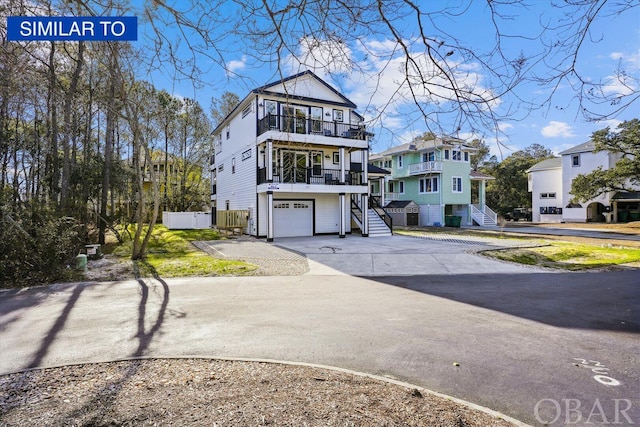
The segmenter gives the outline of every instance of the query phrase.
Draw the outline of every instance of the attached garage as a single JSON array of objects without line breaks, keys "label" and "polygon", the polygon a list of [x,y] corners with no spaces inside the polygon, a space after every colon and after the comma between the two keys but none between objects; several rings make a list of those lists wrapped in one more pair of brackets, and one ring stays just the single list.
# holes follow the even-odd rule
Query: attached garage
[{"label": "attached garage", "polygon": [[286,237],[309,236],[313,236],[313,201],[309,200],[273,200],[273,215],[274,237]]}]

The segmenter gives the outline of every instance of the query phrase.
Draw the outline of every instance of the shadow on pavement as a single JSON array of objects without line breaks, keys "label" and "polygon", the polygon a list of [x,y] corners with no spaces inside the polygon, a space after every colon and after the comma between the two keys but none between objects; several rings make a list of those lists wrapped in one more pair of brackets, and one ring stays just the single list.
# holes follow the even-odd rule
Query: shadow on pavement
[{"label": "shadow on pavement", "polygon": [[504,313],[559,327],[624,332],[640,334],[640,274],[637,270],[629,271],[580,273],[538,273],[513,275],[505,274],[392,276],[384,277],[368,277],[367,279]]}]

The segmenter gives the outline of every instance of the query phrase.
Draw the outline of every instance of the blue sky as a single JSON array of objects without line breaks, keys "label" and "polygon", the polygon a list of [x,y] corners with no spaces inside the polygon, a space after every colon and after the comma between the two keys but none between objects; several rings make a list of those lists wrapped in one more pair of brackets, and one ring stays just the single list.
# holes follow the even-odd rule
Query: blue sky
[{"label": "blue sky", "polygon": [[[404,76],[400,66],[405,58],[400,53],[392,54],[384,61],[374,53],[386,54],[398,46],[387,38],[388,34],[357,34],[357,40],[347,40],[338,48],[329,41],[310,37],[300,38],[295,51],[297,59],[290,55],[283,55],[278,63],[286,76],[309,68],[340,90],[358,105],[360,111],[369,120],[376,136],[372,144],[373,151],[381,151],[395,145],[410,141],[412,137],[428,130],[424,119],[413,103],[404,96],[398,96],[397,81]],[[511,119],[498,122],[500,133],[491,125],[470,127],[463,125],[456,134],[463,138],[481,137],[487,141],[499,158],[534,143],[542,144],[557,153],[587,140],[593,131],[609,126],[615,127],[620,121],[640,117],[640,100],[634,103],[611,119],[596,123],[588,122],[580,115],[576,88],[567,79],[557,86],[550,101],[542,107],[526,114],[525,104],[540,105],[553,93],[551,88],[529,83],[518,86],[514,92],[505,94],[492,103],[491,107],[501,114],[509,110],[518,111]],[[611,15],[608,4],[602,10],[581,47],[576,66],[584,80],[605,83],[604,90],[607,94],[637,90],[640,82],[640,6],[619,15]],[[235,92],[242,98],[253,88],[280,78],[276,63],[263,60],[273,57],[273,52],[263,51],[257,56],[254,46],[240,39],[234,40],[230,28],[221,25],[215,28],[224,44],[217,47],[226,64],[226,70],[208,58],[200,58],[206,84],[196,89],[189,81],[172,82],[157,72],[147,76],[155,84],[178,96],[196,98],[205,109],[209,108],[211,97],[218,97],[225,91]],[[422,11],[433,13],[425,28],[425,33],[457,38],[462,45],[476,52],[490,52],[497,44],[486,2],[451,1],[424,2]],[[566,22],[566,17],[546,2],[531,0],[527,8],[503,9],[504,15],[498,22],[506,37],[501,39],[503,51],[511,57],[541,52],[541,22],[554,27]],[[464,58],[455,52],[450,58],[461,78],[478,88],[490,87],[491,77],[478,63]],[[396,21],[408,43],[413,43],[417,30],[414,19]],[[454,134],[455,124],[451,114],[439,116],[443,131]],[[174,26],[168,25],[162,28],[168,39],[190,36],[179,34]],[[614,76],[619,66],[627,73],[627,88],[623,88]],[[234,16],[239,12],[236,5],[226,2],[219,11]],[[437,111],[427,97],[420,97],[427,111]],[[138,47],[144,46],[146,28],[142,25]],[[613,112],[616,106],[606,105],[598,107],[601,112]],[[539,64],[532,69],[542,75],[550,71]],[[550,41],[562,34],[557,31],[542,36]],[[189,56],[183,41],[180,55]],[[320,60],[310,60],[310,53]],[[556,58],[548,56],[544,60],[551,61]],[[448,14],[439,13],[447,7]],[[419,51],[414,50],[416,57],[420,58]],[[315,42],[315,48],[306,48]]]}]

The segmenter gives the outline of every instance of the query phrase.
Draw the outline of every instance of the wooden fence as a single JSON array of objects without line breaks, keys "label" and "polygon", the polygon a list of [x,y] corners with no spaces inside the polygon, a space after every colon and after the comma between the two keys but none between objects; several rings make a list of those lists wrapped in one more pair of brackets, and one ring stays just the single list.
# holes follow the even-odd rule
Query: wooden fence
[{"label": "wooden fence", "polygon": [[225,230],[225,234],[230,231],[235,235],[236,228],[241,235],[246,228],[248,223],[249,211],[247,210],[218,210],[216,213],[216,227],[220,230]]}]

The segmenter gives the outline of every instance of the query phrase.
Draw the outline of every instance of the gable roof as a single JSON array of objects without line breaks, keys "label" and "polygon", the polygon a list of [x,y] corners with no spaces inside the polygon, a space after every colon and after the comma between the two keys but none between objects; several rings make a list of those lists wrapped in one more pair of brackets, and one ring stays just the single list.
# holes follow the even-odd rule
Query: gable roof
[{"label": "gable roof", "polygon": [[[367,169],[369,174],[379,174],[386,175],[391,174],[391,172],[387,170],[374,165],[370,163],[368,163]],[[350,170],[353,172],[362,172],[362,164],[360,163],[351,163],[350,166]]]},{"label": "gable roof", "polygon": [[[287,82],[292,81],[307,76],[316,80],[336,95],[343,100],[343,105],[352,108],[357,108],[356,104],[354,103],[339,92],[333,87],[323,80],[310,70],[307,70],[296,74],[267,84],[250,91],[254,94],[265,94],[279,96],[286,96],[279,92],[275,92],[268,89],[278,86],[283,85]],[[293,95],[289,95],[286,97],[293,99],[308,99],[310,98]],[[318,99],[321,103],[326,101]]]},{"label": "gable roof", "polygon": [[555,158],[546,159],[539,162],[534,165],[525,172],[530,172],[546,170],[555,169],[560,169],[562,166],[562,159],[559,157],[553,157]]},{"label": "gable roof", "polygon": [[[339,105],[355,109],[357,106],[351,101],[311,71],[307,70],[300,73],[275,81],[254,89],[247,94],[217,126],[211,133],[212,135],[222,128],[229,118],[233,116],[241,107],[243,108],[250,100],[254,99],[254,95],[263,94],[282,97],[286,97],[287,95],[277,92],[269,91],[268,88],[283,84],[301,77],[308,76],[316,80],[344,101],[339,103],[325,100],[292,95],[288,96],[289,99],[316,101],[320,103]],[[353,111],[358,117],[364,120],[364,117]]]},{"label": "gable roof", "polygon": [[587,142],[583,143],[568,149],[559,153],[561,155],[565,155],[581,153],[586,152],[593,152],[595,148],[595,144],[592,140]]}]

